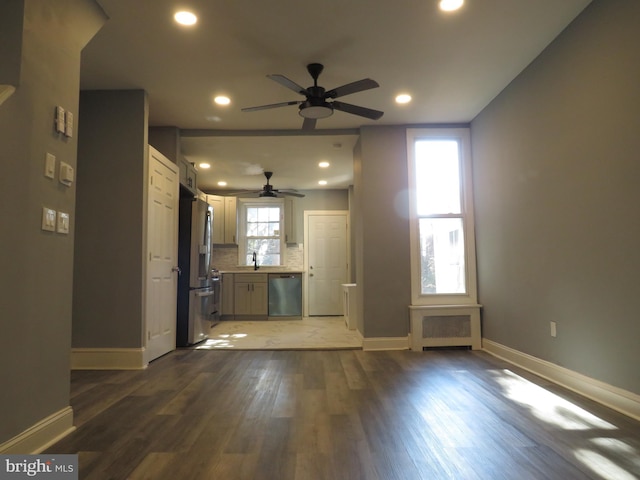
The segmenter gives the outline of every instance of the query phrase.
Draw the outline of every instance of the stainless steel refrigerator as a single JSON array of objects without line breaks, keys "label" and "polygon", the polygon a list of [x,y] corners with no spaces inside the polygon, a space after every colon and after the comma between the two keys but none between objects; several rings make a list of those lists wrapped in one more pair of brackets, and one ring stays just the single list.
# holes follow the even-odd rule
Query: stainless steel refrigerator
[{"label": "stainless steel refrigerator", "polygon": [[180,271],[178,283],[176,346],[189,346],[200,342],[208,338],[209,331],[219,318],[219,279],[216,275],[212,275],[211,266],[212,235],[213,221],[213,208],[203,200],[195,199],[191,196],[186,196],[180,199],[179,216],[178,264]]}]

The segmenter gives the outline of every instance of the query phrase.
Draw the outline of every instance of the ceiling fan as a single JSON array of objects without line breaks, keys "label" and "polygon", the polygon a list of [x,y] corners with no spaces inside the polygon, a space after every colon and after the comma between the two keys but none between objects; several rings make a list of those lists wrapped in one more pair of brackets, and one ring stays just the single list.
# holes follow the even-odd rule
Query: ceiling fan
[{"label": "ceiling fan", "polygon": [[317,84],[318,77],[323,70],[324,66],[318,63],[307,64],[307,69],[315,84],[305,89],[285,76],[277,74],[266,75],[267,77],[303,96],[307,100],[296,100],[253,107],[243,108],[242,112],[249,112],[298,104],[299,114],[304,118],[302,130],[311,130],[315,128],[317,119],[329,117],[337,110],[375,120],[381,118],[384,112],[350,104],[339,101],[327,101],[347,95],[370,89],[380,87],[377,82],[368,78],[353,82],[327,91]]},{"label": "ceiling fan", "polygon": [[305,195],[298,192],[292,189],[274,189],[272,185],[268,182],[274,173],[272,172],[265,171],[264,174],[266,178],[266,184],[264,185],[262,190],[249,190],[231,193],[227,194],[229,196],[236,196],[258,194],[258,197],[269,197],[276,198],[280,196],[286,196],[305,197]]}]

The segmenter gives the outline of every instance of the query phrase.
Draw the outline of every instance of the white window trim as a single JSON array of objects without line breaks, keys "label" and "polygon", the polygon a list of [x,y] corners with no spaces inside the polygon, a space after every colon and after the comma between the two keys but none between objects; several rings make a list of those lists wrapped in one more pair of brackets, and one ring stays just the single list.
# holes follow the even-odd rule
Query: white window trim
[{"label": "white window trim", "polygon": [[276,204],[280,207],[280,266],[285,266],[286,244],[285,240],[284,209],[285,207],[283,198],[239,198],[238,201],[240,207],[238,210],[238,265],[248,265],[245,263],[246,259],[246,206],[264,206]]},{"label": "white window trim", "polygon": [[[409,180],[410,245],[411,257],[411,279],[412,305],[477,305],[477,286],[474,219],[473,209],[472,171],[469,128],[422,128],[420,129],[407,129],[407,149]],[[416,204],[416,184],[414,163],[415,149],[415,142],[420,139],[428,139],[455,140],[459,142],[461,163],[461,186],[465,252],[465,272],[467,293],[461,294],[421,294],[421,285],[420,252],[418,218]]]}]

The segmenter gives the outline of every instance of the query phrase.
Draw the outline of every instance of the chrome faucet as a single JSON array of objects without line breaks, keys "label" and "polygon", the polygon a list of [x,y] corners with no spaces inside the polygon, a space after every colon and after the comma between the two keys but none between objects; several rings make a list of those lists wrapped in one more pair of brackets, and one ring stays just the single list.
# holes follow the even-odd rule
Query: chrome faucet
[{"label": "chrome faucet", "polygon": [[257,270],[258,270],[259,266],[257,264],[257,256],[255,251],[254,250],[252,258],[254,265],[254,271]]}]

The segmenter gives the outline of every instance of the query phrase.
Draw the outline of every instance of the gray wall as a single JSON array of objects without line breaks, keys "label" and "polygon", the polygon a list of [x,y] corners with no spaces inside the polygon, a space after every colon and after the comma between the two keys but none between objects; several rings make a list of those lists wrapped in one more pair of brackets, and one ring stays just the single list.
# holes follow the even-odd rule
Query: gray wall
[{"label": "gray wall", "polygon": [[324,190],[310,190],[300,191],[306,196],[303,198],[295,198],[295,219],[299,242],[302,243],[304,238],[304,211],[315,210],[343,210],[348,211],[349,207],[348,194],[348,190],[341,190],[328,189]]},{"label": "gray wall", "polygon": [[148,142],[161,153],[174,163],[178,164],[178,161],[181,155],[180,150],[180,133],[177,127],[167,126],[169,127],[150,127],[148,130]]},{"label": "gray wall", "polygon": [[146,92],[140,90],[123,90],[119,91],[82,91],[80,98],[80,115],[82,119],[79,131],[76,245],[75,249],[73,303],[73,347],[110,347],[137,348],[143,346],[143,299],[144,197],[148,112]]},{"label": "gray wall", "polygon": [[[295,198],[296,206],[296,210],[302,212],[306,210],[348,210],[349,206],[348,199],[348,190],[323,189],[321,190],[308,190],[300,191],[306,196],[302,198]],[[301,216],[299,220],[303,220]]]},{"label": "gray wall", "polygon": [[402,127],[376,127],[362,127],[360,138],[354,153],[354,206],[356,210],[355,241],[355,255],[357,292],[360,320],[358,327],[364,337],[406,337],[408,330],[408,307],[411,302],[408,203],[408,179],[406,141],[406,129]]},{"label": "gray wall", "polygon": [[[640,394],[639,306],[640,236],[640,160],[640,54],[640,3],[636,0],[595,0],[560,37],[472,122],[479,295],[483,308],[483,336],[493,341],[625,389]],[[557,321],[558,338],[551,338],[549,321]]]},{"label": "gray wall", "polygon": [[[0,164],[2,168],[0,195],[0,213],[2,220],[0,252],[0,331],[0,383],[2,387],[0,398],[0,445],[48,416],[69,406],[70,375],[69,371],[72,300],[72,272],[74,243],[76,183],[68,189],[59,183],[57,172],[54,180],[44,177],[44,162],[46,151],[56,155],[57,160],[76,166],[77,136],[67,138],[55,133],[53,127],[53,108],[59,104],[77,115],[78,105],[80,57],[81,49],[99,29],[105,21],[104,13],[93,0],[72,0],[61,2],[26,0],[24,4],[24,29],[22,38],[20,78],[16,92],[0,106]],[[41,231],[42,206],[69,213],[71,217],[71,233],[67,235]],[[22,8],[22,2],[10,2],[8,6]]]}]

